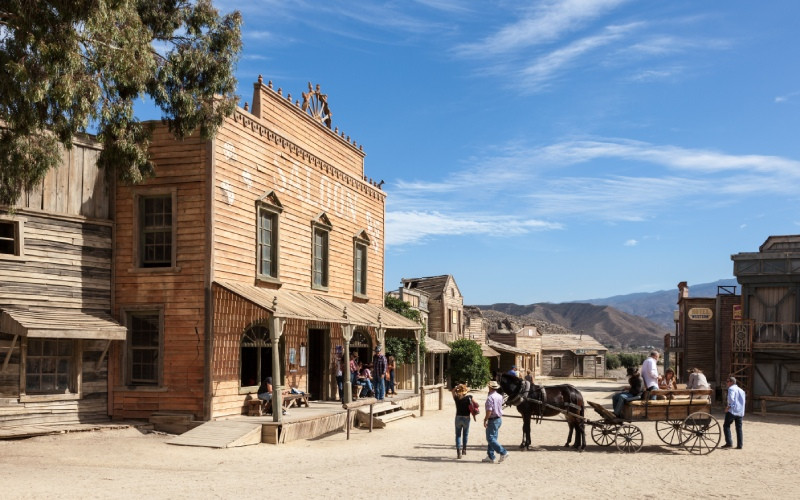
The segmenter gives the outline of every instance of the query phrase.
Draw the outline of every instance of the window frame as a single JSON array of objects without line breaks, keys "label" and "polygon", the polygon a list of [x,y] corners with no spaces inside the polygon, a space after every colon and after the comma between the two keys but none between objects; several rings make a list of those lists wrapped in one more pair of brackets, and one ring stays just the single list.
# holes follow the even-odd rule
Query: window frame
[{"label": "window frame", "polygon": [[[164,310],[163,306],[137,306],[133,307],[121,308],[121,316],[128,331],[127,333],[124,351],[124,385],[129,388],[146,389],[159,389],[163,387],[164,375],[164,327],[165,323],[164,318]],[[135,316],[156,316],[158,324],[158,342],[156,363],[156,379],[154,383],[150,383],[134,382],[132,378],[133,348],[133,320]]]},{"label": "window frame", "polygon": [[[82,344],[80,339],[62,338],[23,337],[21,344],[22,352],[24,352],[24,363],[21,363],[21,370],[19,394],[20,402],[43,400],[66,400],[79,399],[81,395],[80,359],[82,358]],[[55,358],[56,365],[61,358],[68,362],[67,373],[67,387],[63,392],[49,391],[29,391],[28,382],[29,371],[28,366],[32,358]],[[57,347],[60,342],[69,343],[71,351],[68,355],[50,355],[32,356],[29,350],[31,341],[40,342],[55,342]],[[56,368],[55,375],[59,372]]]},{"label": "window frame", "polygon": [[[177,231],[178,227],[177,218],[177,188],[152,188],[139,190],[134,194],[133,205],[133,250],[132,271],[139,272],[174,272],[180,270],[177,265]],[[171,222],[170,233],[171,237],[170,260],[169,265],[155,266],[146,266],[144,260],[144,236],[145,232],[144,221],[144,204],[147,199],[170,197],[171,207]]]},{"label": "window frame", "polygon": [[552,358],[553,370],[562,370],[563,368],[563,364],[562,359],[563,361],[563,356],[553,356]]},{"label": "window frame", "polygon": [[[281,283],[280,278],[280,216],[282,212],[282,207],[277,199],[271,200],[269,195],[264,197],[256,202],[256,221],[255,225],[256,233],[256,276],[259,281],[273,283]],[[271,239],[270,243],[271,249],[271,257],[273,261],[273,268],[270,273],[263,273],[263,267],[262,250],[263,246],[261,237],[262,233],[261,223],[262,219],[262,213],[267,213],[272,220]]]},{"label": "window frame", "polygon": [[14,248],[12,253],[0,252],[0,259],[9,259],[7,260],[17,259],[25,256],[25,250],[24,246],[25,232],[24,227],[27,219],[19,217],[11,216],[7,214],[0,214],[0,223],[7,224],[12,227],[13,234],[11,238],[0,236],[3,241],[11,240]]},{"label": "window frame", "polygon": [[[326,215],[323,213],[314,220],[311,225],[311,288],[317,290],[327,291],[329,286],[330,276],[330,235],[332,228]],[[324,248],[318,250],[317,239],[317,234],[325,235],[323,244]],[[321,282],[317,283],[317,274],[321,274]],[[318,271],[317,264],[319,261],[322,269]],[[322,252],[322,255],[317,255]]]},{"label": "window frame", "polygon": [[369,238],[365,231],[363,231],[353,237],[353,295],[355,298],[368,299],[368,263],[369,265],[368,253],[370,242]]}]

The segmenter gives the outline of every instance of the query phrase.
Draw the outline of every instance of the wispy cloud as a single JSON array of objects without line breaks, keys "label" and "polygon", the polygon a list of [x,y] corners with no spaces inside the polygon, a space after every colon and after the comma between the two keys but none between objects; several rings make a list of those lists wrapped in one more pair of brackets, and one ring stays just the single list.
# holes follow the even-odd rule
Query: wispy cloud
[{"label": "wispy cloud", "polygon": [[635,239],[629,239],[624,242],[623,245],[629,247],[637,246],[639,242]]},{"label": "wispy cloud", "polygon": [[386,225],[387,245],[403,245],[420,242],[430,237],[439,236],[453,236],[469,234],[473,235],[500,236],[508,237],[538,231],[562,229],[561,224],[532,219],[527,219],[510,216],[499,216],[467,214],[444,214],[433,211],[386,211]]},{"label": "wispy cloud", "polygon": [[777,104],[785,103],[790,101],[791,100],[792,100],[799,95],[800,95],[800,91],[796,91],[792,92],[789,92],[789,93],[778,96],[775,97],[774,102]]}]

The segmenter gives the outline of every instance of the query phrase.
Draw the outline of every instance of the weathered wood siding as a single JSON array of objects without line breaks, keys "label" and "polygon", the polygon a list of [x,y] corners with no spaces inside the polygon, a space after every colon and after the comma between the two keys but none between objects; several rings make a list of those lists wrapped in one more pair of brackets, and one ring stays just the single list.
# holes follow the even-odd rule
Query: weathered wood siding
[{"label": "weathered wood siding", "polygon": [[[135,186],[119,186],[116,193],[117,228],[115,242],[115,312],[123,322],[125,311],[150,307],[163,309],[163,384],[159,387],[130,387],[125,385],[125,352],[121,346],[113,351],[109,377],[112,385],[112,411],[115,418],[148,418],[152,412],[166,410],[192,412],[198,419],[204,414],[205,282],[207,261],[206,230],[209,224],[207,211],[208,143],[198,138],[191,138],[181,141],[175,140],[165,127],[157,126],[149,152],[157,168],[155,177]],[[175,267],[141,269],[135,261],[135,235],[138,225],[134,219],[136,195],[173,192],[176,200],[173,209],[176,238],[173,242],[176,253]]]},{"label": "weathered wood siding", "polygon": [[716,326],[716,317],[705,319],[690,319],[689,314],[692,309],[709,309],[716,316],[716,298],[692,298],[684,301],[682,305],[685,309],[686,331],[686,345],[687,349],[686,368],[690,369],[695,367],[700,368],[711,382],[716,371],[715,354]]},{"label": "weathered wood siding", "polygon": [[[570,351],[548,351],[543,353],[542,364],[542,375],[554,377],[568,377],[572,376],[575,370],[575,364],[576,360],[574,354]],[[555,368],[552,360],[556,357],[561,357],[561,368]]]},{"label": "weathered wood siding", "polygon": [[[0,255],[0,305],[78,309],[108,313],[111,309],[112,263],[112,224],[110,214],[109,184],[104,171],[97,168],[98,145],[85,138],[78,138],[71,150],[62,149],[62,163],[46,175],[42,182],[29,191],[23,193],[11,213],[7,207],[0,207],[0,219],[18,221],[22,228],[22,254],[18,256]],[[72,394],[27,395],[20,398],[20,367],[23,339],[0,331],[0,424],[7,426],[92,422],[108,420],[106,340],[72,340],[77,374]]]}]

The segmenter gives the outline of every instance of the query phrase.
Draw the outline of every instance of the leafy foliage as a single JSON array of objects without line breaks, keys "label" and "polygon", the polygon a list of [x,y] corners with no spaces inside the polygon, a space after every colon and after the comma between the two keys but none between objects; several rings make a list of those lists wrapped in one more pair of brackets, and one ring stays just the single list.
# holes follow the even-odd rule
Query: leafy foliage
[{"label": "leafy foliage", "polygon": [[451,378],[454,384],[459,383],[464,383],[473,388],[482,387],[486,385],[491,378],[489,366],[490,366],[489,360],[482,355],[481,348],[477,342],[467,339],[459,339],[448,344],[451,349],[449,354],[450,358],[450,365],[448,369],[448,374]]},{"label": "leafy foliage", "polygon": [[[394,355],[397,364],[408,364],[416,362],[416,350],[415,339],[409,338],[387,337],[385,341],[386,343],[385,353]],[[412,308],[410,304],[389,294],[385,295],[384,304],[386,308],[414,321],[421,323],[420,311]],[[421,325],[422,327],[420,346],[420,355],[423,356],[427,352],[424,339],[425,335],[425,325]]]},{"label": "leafy foliage", "polygon": [[609,353],[606,354],[606,369],[615,369],[621,367],[627,368],[630,367],[640,367],[645,359],[648,357],[648,354],[640,353]]},{"label": "leafy foliage", "polygon": [[124,182],[135,183],[153,174],[154,168],[147,151],[151,131],[133,115],[133,103],[147,95],[162,109],[163,119],[177,138],[185,138],[198,130],[203,139],[213,137],[225,117],[232,113],[236,106],[234,68],[241,46],[241,17],[238,11],[222,17],[208,0],[9,0],[0,7],[0,122],[0,204],[13,205],[23,189],[29,189],[41,180],[48,171],[60,162],[59,144],[70,149],[74,135],[96,126],[98,139],[104,145],[97,164],[114,172]]}]

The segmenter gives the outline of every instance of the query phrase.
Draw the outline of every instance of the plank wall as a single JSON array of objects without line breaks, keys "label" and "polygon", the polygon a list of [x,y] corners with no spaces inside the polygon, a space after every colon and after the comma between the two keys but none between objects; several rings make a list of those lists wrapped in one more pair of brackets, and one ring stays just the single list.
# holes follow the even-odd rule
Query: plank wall
[{"label": "plank wall", "polygon": [[[355,300],[353,268],[354,236],[366,232],[370,241],[367,260],[367,295],[371,303],[382,306],[383,284],[385,194],[361,179],[347,174],[336,166],[318,162],[319,158],[307,155],[293,143],[268,129],[252,115],[239,110],[235,117],[227,121],[215,140],[214,157],[215,168],[214,191],[214,279],[236,281],[253,284],[256,277],[256,201],[273,191],[284,209],[279,217],[279,278],[283,290],[319,293],[346,300]],[[323,212],[327,215],[332,226],[329,236],[329,281],[327,291],[319,292],[311,289],[312,223]],[[336,157],[335,151],[341,147],[334,138],[329,137],[325,128],[317,124],[298,139],[305,148],[307,143],[314,144],[315,151],[328,151],[325,157]],[[288,111],[285,122],[304,121]],[[351,161],[361,160],[358,155],[350,151]]]},{"label": "plank wall", "polygon": [[[122,321],[121,312],[150,307],[163,309],[163,384],[154,388],[125,386],[124,351],[119,345],[113,350],[110,371],[112,413],[115,418],[148,418],[152,412],[169,410],[191,412],[199,418],[203,415],[205,346],[205,291],[204,284],[207,257],[206,234],[208,215],[206,211],[208,164],[207,143],[197,137],[181,141],[175,140],[165,127],[159,125],[154,133],[149,153],[156,166],[156,176],[137,186],[118,186],[116,197],[117,228],[115,242],[115,312]],[[173,207],[175,230],[176,267],[172,268],[139,269],[134,261],[135,195],[175,190],[177,203]]]}]

